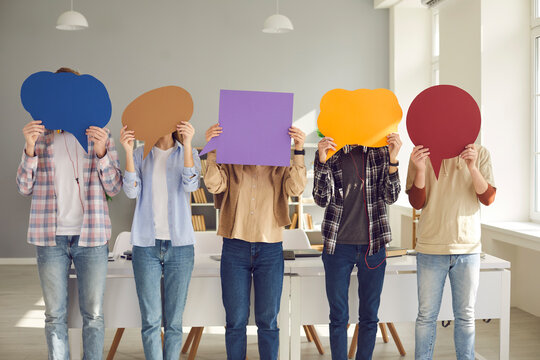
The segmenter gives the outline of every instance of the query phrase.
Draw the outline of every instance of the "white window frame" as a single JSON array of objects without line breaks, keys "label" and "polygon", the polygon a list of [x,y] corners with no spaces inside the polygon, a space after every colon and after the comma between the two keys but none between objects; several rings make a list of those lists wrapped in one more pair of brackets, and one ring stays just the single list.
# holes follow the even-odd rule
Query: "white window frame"
[{"label": "white window frame", "polygon": [[439,76],[439,66],[440,44],[440,39],[439,24],[440,18],[438,9],[432,8],[432,54],[431,72],[432,74],[432,85],[440,85]]},{"label": "white window frame", "polygon": [[540,165],[537,160],[537,156],[540,160],[540,136],[538,136],[540,125],[540,106],[538,106],[540,95],[540,41],[537,47],[537,39],[540,39],[540,0],[531,0],[531,131],[531,142],[532,146],[531,157],[531,168],[532,172],[531,181],[531,193],[530,216],[532,221],[540,222]]}]

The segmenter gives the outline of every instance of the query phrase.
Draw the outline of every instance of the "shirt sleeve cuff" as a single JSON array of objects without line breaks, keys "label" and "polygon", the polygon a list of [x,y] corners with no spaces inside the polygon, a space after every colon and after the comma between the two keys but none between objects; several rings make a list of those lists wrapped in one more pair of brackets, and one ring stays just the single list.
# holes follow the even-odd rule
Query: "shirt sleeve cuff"
[{"label": "shirt sleeve cuff", "polygon": [[315,167],[316,171],[321,172],[328,171],[330,168],[328,164],[328,161],[325,163],[324,164],[320,162],[318,154],[318,150],[316,153],[314,164],[314,169]]},{"label": "shirt sleeve cuff", "polygon": [[486,191],[482,194],[477,194],[477,196],[480,202],[485,205],[488,206],[494,202],[496,192],[496,188],[495,188],[489,184],[488,183],[488,187]]},{"label": "shirt sleeve cuff", "polygon": [[300,166],[305,166],[304,155],[293,155],[293,165]]},{"label": "shirt sleeve cuff", "polygon": [[408,190],[409,201],[412,207],[418,210],[422,209],[425,203],[426,197],[426,191],[425,187],[421,189],[420,189],[413,184],[409,191]]},{"label": "shirt sleeve cuff", "polygon": [[391,182],[398,181],[399,181],[399,171],[396,171],[392,173],[389,173],[389,179]]},{"label": "shirt sleeve cuff", "polygon": [[126,182],[135,182],[137,177],[135,172],[131,172],[125,171],[124,176],[125,183]]},{"label": "shirt sleeve cuff", "polygon": [[190,178],[197,175],[197,170],[195,166],[191,166],[193,167],[184,167],[183,170],[183,175],[188,177],[189,178]]},{"label": "shirt sleeve cuff", "polygon": [[[110,165],[110,160],[109,153],[107,150],[107,153],[101,158],[98,157],[98,164],[100,168],[101,169],[103,170],[104,169]],[[97,158],[97,155],[96,156]]]},{"label": "shirt sleeve cuff", "polygon": [[38,161],[38,157],[36,154],[32,157],[28,156],[26,152],[26,148],[25,150],[24,148],[22,157],[23,161],[27,167],[32,167],[36,166]]}]

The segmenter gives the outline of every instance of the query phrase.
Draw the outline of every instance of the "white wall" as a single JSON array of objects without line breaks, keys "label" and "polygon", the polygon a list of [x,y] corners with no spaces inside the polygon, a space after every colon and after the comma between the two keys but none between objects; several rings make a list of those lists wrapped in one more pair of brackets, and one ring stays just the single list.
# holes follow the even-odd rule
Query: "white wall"
[{"label": "white wall", "polygon": [[[89,29],[77,32],[62,32],[54,28],[57,17],[70,6],[68,1],[25,0],[21,1],[0,1],[0,116],[3,122],[0,145],[2,155],[0,227],[3,233],[0,243],[0,257],[17,257],[34,256],[34,248],[25,243],[30,201],[16,193],[15,176],[24,141],[20,130],[30,117],[21,106],[19,96],[20,85],[29,74],[41,70],[55,70],[61,66],[69,66],[98,77],[108,86],[113,106],[112,118],[109,127],[118,138],[122,111],[129,102],[145,91],[168,84],[177,84],[186,88],[194,98],[195,110],[192,120],[196,128],[195,145],[203,145],[203,135],[206,128],[217,121],[219,92],[221,88],[249,90],[288,91],[295,93],[294,119],[301,119],[307,113],[312,132],[321,96],[327,91],[339,87],[348,89],[388,87],[388,10],[374,10],[372,0],[285,0],[280,2],[281,12],[289,16],[296,29],[291,33],[279,36],[264,34],[260,31],[265,18],[275,12],[274,0],[171,0],[155,1],[133,0],[101,0],[75,1],[75,8],[86,16],[90,25]],[[111,204],[113,235],[130,227],[133,205],[122,193]],[[316,135],[311,132],[307,141],[317,141]],[[119,150],[123,165],[124,152]]]},{"label": "white wall", "polygon": [[528,221],[530,201],[533,196],[531,189],[531,156],[532,152],[531,135],[532,130],[530,108],[531,91],[530,6],[531,0],[515,0],[510,2],[505,0],[482,0],[482,62],[481,71],[482,98],[482,143],[491,151],[495,180],[497,187],[497,200],[492,207],[483,210],[483,219],[491,221]]},{"label": "white wall", "polygon": [[[404,191],[410,153],[414,146],[408,136],[406,125],[406,117],[410,104],[419,93],[431,85],[431,63],[432,59],[431,40],[431,13],[426,7],[402,7],[398,6],[390,8],[390,88],[396,95],[403,110],[403,118],[399,126],[399,131],[403,144],[398,159],[400,163],[400,177]],[[397,203],[408,204],[407,196],[403,193]],[[394,240],[399,238],[399,229],[395,229],[394,234]]]},{"label": "white wall", "polygon": [[465,90],[480,104],[481,100],[481,36],[480,13],[480,0],[448,0],[442,2],[439,7],[440,55],[439,59],[440,79],[440,84],[450,84],[460,87]]},{"label": "white wall", "polygon": [[[491,151],[495,179],[497,186],[497,198],[493,205],[483,210],[482,216],[485,221],[528,221],[530,201],[533,197],[531,189],[531,180],[533,175],[531,157],[532,152],[531,135],[532,130],[530,109],[531,89],[530,8],[531,2],[527,0],[482,0],[482,113],[483,117],[482,134],[482,143]],[[496,239],[502,235],[484,230],[482,238],[484,250],[494,255],[512,262],[512,305],[520,308],[540,317],[540,279],[533,274],[540,274],[540,252],[519,246],[502,243]]]}]

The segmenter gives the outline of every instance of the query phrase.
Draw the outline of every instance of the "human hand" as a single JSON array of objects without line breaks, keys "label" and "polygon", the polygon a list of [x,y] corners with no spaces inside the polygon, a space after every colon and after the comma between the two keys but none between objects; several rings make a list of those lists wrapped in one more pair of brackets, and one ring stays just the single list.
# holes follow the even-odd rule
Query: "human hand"
[{"label": "human hand", "polygon": [[333,139],[329,137],[325,137],[320,140],[318,144],[319,158],[319,162],[323,163],[324,164],[326,162],[327,158],[327,154],[328,150],[336,150],[336,146],[337,146],[333,141]]},{"label": "human hand", "polygon": [[40,120],[31,121],[23,127],[23,134],[25,138],[26,144],[25,148],[28,156],[35,156],[34,148],[35,150],[35,144],[39,136],[43,134],[45,130],[45,126],[41,125],[42,121]]},{"label": "human hand", "polygon": [[395,163],[397,162],[397,156],[402,145],[402,142],[400,138],[399,133],[392,133],[387,136],[387,140],[390,159],[390,162]]},{"label": "human hand", "polygon": [[86,134],[89,138],[94,144],[94,151],[99,158],[102,158],[106,153],[106,146],[108,139],[108,133],[106,129],[95,126],[91,126],[86,130]]},{"label": "human hand", "polygon": [[187,146],[191,145],[191,143],[195,133],[195,129],[194,128],[190,123],[186,121],[187,122],[180,122],[182,123],[177,125],[177,134],[182,137],[184,146],[189,145]]},{"label": "human hand", "polygon": [[218,122],[217,124],[215,124],[208,129],[205,134],[206,141],[208,142],[213,138],[218,136],[223,132],[222,130],[222,126],[221,128]]},{"label": "human hand", "polygon": [[305,133],[301,130],[295,126],[291,126],[289,129],[289,135],[294,141],[295,146],[295,150],[302,150],[305,140]]},{"label": "human hand", "polygon": [[425,172],[426,166],[426,160],[430,153],[428,148],[425,148],[421,145],[417,145],[419,146],[415,146],[411,154],[410,158],[414,165],[418,173],[419,172]]},{"label": "human hand", "polygon": [[134,130],[127,130],[127,125],[121,129],[120,138],[120,142],[121,144],[124,148],[127,154],[132,154],[133,152],[133,146],[135,138],[134,135]]},{"label": "human hand", "polygon": [[476,167],[476,162],[478,157],[478,153],[475,145],[474,144],[470,144],[466,146],[464,151],[459,155],[466,163],[469,170],[470,171],[474,170]]}]

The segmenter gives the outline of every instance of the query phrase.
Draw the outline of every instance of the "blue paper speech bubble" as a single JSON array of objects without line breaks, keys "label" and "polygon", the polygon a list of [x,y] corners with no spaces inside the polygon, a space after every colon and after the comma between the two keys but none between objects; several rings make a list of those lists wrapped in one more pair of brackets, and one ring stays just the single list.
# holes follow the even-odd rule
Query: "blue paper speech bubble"
[{"label": "blue paper speech bubble", "polygon": [[88,150],[88,139],[85,132],[88,127],[93,126],[103,127],[109,122],[112,110],[110,98],[104,84],[91,75],[78,75],[71,73],[55,73],[43,71],[30,75],[23,83],[21,89],[21,99],[23,106],[31,115],[34,120],[41,120],[46,129],[53,130],[65,130],[74,135],[84,149]]}]

